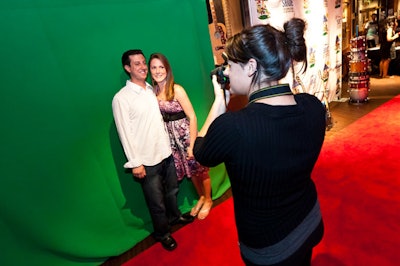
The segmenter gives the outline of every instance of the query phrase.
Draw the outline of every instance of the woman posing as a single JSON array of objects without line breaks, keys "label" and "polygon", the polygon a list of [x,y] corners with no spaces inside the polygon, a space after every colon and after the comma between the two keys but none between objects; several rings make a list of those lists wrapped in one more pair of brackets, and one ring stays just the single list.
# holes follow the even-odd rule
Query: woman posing
[{"label": "woman posing", "polygon": [[320,152],[325,134],[325,110],[322,104],[315,96],[305,93],[293,95],[288,84],[278,82],[286,76],[293,63],[303,62],[304,72],[307,67],[307,51],[304,37],[305,23],[302,19],[293,18],[284,24],[284,30],[279,30],[269,25],[259,25],[246,29],[229,39],[225,49],[228,59],[228,66],[224,73],[230,80],[230,92],[248,96],[249,100],[247,106],[237,112],[227,112],[224,97],[229,101],[229,92],[226,97],[213,76],[215,99],[205,123],[198,135],[194,147],[195,158],[203,165],[211,167],[224,162],[231,182],[235,217],[241,254],[246,265],[272,265],[276,266],[289,265],[310,265],[313,247],[321,241],[323,234],[323,224],[319,206],[315,184],[311,178],[311,174]]},{"label": "woman posing", "polygon": [[198,202],[192,209],[190,213],[192,216],[196,216],[200,219],[205,219],[208,215],[211,209],[213,203],[211,193],[211,181],[208,173],[209,169],[201,165],[194,159],[193,152],[193,145],[198,133],[197,126],[197,119],[192,105],[183,87],[175,83],[171,67],[166,57],[163,54],[155,53],[150,56],[149,65],[153,84],[158,100],[160,109],[165,123],[165,127],[169,134],[174,159],[177,172],[178,180],[181,181],[185,176],[192,179],[192,182],[199,196]]},{"label": "woman posing", "polygon": [[[394,49],[394,41],[399,37],[399,33],[395,33],[395,29],[398,27],[397,20],[396,21],[395,17],[388,17],[386,21],[385,26],[381,29],[380,36],[380,53],[381,59],[379,67],[380,67],[380,77],[383,78],[388,78],[388,72],[391,59],[391,49]],[[396,51],[393,52],[396,53]]]}]

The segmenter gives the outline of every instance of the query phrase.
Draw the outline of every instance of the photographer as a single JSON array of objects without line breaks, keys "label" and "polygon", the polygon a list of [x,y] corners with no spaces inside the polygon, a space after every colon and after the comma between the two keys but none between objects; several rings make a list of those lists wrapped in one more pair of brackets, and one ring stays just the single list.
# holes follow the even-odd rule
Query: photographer
[{"label": "photographer", "polygon": [[[228,40],[225,51],[228,58],[228,65],[224,73],[230,79],[230,91],[222,90],[214,74],[213,79],[215,99],[208,116],[195,142],[194,151],[195,158],[203,165],[212,167],[224,162],[230,179],[234,204],[235,217],[242,258],[246,265],[310,265],[313,247],[321,241],[323,234],[323,224],[319,207],[316,188],[311,178],[311,174],[320,152],[325,134],[325,109],[317,98],[309,94],[301,94],[293,95],[288,84],[279,83],[287,74],[293,63],[302,62],[304,72],[307,67],[307,53],[304,36],[305,22],[300,19],[294,18],[284,24],[284,31],[279,30],[269,25],[258,25],[244,30]],[[248,105],[239,111],[225,113],[230,92],[241,95],[247,95],[249,99]]]}]

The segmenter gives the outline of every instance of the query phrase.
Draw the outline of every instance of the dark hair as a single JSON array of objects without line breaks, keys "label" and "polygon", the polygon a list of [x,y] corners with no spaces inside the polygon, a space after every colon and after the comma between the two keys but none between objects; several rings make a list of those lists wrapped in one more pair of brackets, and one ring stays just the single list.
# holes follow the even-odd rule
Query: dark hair
[{"label": "dark hair", "polygon": [[392,27],[396,24],[395,23],[396,19],[395,16],[391,16],[386,19],[387,26]]},{"label": "dark hair", "polygon": [[125,70],[125,65],[131,66],[130,65],[130,56],[133,55],[140,54],[144,56],[142,50],[138,49],[132,49],[124,52],[121,59],[122,63],[122,66],[126,74],[127,73],[129,77],[130,73]]},{"label": "dark hair", "polygon": [[294,61],[303,62],[303,72],[307,67],[307,50],[304,37],[304,33],[306,25],[304,20],[298,18],[294,18],[284,23],[284,31],[279,30],[269,25],[256,25],[243,30],[228,40],[225,50],[229,60],[236,63],[245,64],[252,58],[257,61],[257,73],[253,76],[252,85],[261,81],[261,72],[266,76],[265,81],[276,81],[284,78],[292,65]]},{"label": "dark hair", "polygon": [[[170,101],[174,99],[174,84],[175,84],[172,70],[168,60],[163,54],[159,53],[152,53],[148,62],[149,67],[151,62],[154,59],[159,59],[165,67],[167,75],[166,79],[166,83],[165,87],[166,91],[166,98],[169,102]],[[156,81],[152,78],[152,84],[153,86],[157,85]],[[156,88],[156,93],[158,96],[159,92],[159,88]]]}]

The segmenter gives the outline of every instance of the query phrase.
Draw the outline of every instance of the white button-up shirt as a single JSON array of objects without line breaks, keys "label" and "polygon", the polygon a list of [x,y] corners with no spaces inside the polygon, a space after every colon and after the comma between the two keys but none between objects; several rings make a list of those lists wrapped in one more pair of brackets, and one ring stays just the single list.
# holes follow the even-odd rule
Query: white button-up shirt
[{"label": "white button-up shirt", "polygon": [[157,99],[150,84],[146,83],[145,89],[138,85],[133,83],[128,79],[126,85],[113,97],[112,106],[113,114],[118,134],[128,161],[124,165],[125,168],[133,168],[142,165],[149,166],[153,166],[159,163],[164,159],[171,155],[171,148],[168,134],[165,130]]}]

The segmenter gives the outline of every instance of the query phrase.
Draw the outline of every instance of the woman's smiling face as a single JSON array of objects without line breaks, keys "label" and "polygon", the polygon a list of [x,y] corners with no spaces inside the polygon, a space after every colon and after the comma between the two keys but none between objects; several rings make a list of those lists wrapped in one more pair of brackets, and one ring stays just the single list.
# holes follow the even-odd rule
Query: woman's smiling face
[{"label": "woman's smiling face", "polygon": [[167,74],[166,68],[165,67],[161,60],[157,58],[155,58],[151,60],[150,65],[150,69],[151,75],[155,82],[160,83],[166,80]]}]

